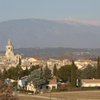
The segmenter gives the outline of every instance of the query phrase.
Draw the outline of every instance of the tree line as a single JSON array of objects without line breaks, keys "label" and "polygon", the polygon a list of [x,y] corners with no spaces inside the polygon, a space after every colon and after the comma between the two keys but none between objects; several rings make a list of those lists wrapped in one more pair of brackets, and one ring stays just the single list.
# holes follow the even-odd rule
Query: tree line
[{"label": "tree line", "polygon": [[42,66],[36,65],[31,66],[31,68],[30,69],[26,68],[24,71],[19,63],[16,67],[12,67],[7,70],[5,68],[3,72],[0,72],[0,77],[3,79],[9,78],[12,79],[17,80],[21,78],[21,77],[28,76],[28,81],[32,81],[36,86],[40,86],[42,84],[48,83],[51,78],[52,80],[53,76],[54,78],[55,76],[58,81],[60,80],[64,82],[69,82],[71,85],[75,87],[76,85],[76,81],[78,78],[83,79],[94,79],[92,78],[100,79],[100,59],[98,56],[97,62],[97,66],[88,65],[87,67],[81,70],[77,68],[77,67],[74,62],[74,60],[73,60],[71,65],[69,65],[61,66],[58,70],[56,64],[53,66],[53,72],[49,69],[47,65],[46,65],[44,69]]}]

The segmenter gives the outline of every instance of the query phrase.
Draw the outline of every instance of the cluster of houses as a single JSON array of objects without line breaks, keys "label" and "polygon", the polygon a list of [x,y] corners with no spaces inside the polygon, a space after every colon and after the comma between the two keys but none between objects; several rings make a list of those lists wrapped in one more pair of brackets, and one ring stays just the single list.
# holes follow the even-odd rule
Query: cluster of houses
[{"label": "cluster of houses", "polygon": [[[9,69],[11,67],[16,67],[16,66],[19,62],[21,59],[21,65],[23,70],[27,69],[25,68],[31,69],[29,68],[33,65],[39,65],[45,67],[47,65],[49,69],[51,69],[52,72],[53,70],[54,65],[56,65],[58,70],[61,66],[68,65],[70,65],[72,62],[68,59],[60,60],[54,59],[50,59],[46,61],[42,60],[38,60],[32,57],[28,58],[22,58],[22,56],[18,54],[15,55],[14,52],[14,48],[12,42],[9,40],[6,47],[6,51],[4,57],[2,54],[0,57],[0,70],[2,71],[4,68]],[[82,79],[81,82],[81,87],[100,87],[100,80],[98,79]],[[21,88],[25,86],[27,87],[25,88],[27,91],[31,91],[36,92],[36,89],[32,83],[28,83],[27,82],[27,78],[25,77],[17,81],[18,87]],[[76,61],[75,62],[76,66],[80,69],[83,69],[89,64],[93,66],[94,66],[96,65],[96,61],[86,60],[78,60]],[[49,89],[50,90],[59,88],[58,87],[58,83],[56,79],[57,78],[55,78],[51,80],[50,80],[48,85],[47,83],[47,86]],[[13,82],[11,83],[15,82],[15,80],[7,79],[6,82]],[[79,81],[77,79],[76,83],[78,87],[79,85]],[[27,85],[25,84],[27,83]]]},{"label": "cluster of houses", "polygon": [[55,79],[50,80],[48,84],[46,84],[42,85],[42,88],[39,88],[37,89],[32,82],[28,82],[27,77],[27,76],[24,77],[18,80],[8,79],[10,78],[5,79],[5,83],[9,85],[13,85],[11,84],[16,83],[18,84],[14,87],[15,89],[15,91],[20,91],[29,92],[36,93],[37,91],[40,92],[49,92],[53,89],[57,89],[58,87],[57,88],[58,84],[57,86],[57,80]]},{"label": "cluster of houses", "polygon": [[[37,89],[32,82],[28,82],[27,80],[27,76],[26,76],[22,78],[21,79],[16,81],[17,80],[7,79],[4,81],[8,84],[14,84],[12,83],[17,82],[17,87],[16,88],[17,90],[15,91],[19,90],[17,91],[22,91],[22,90],[29,93],[32,92],[30,93],[35,93],[40,92],[41,93],[45,92],[49,92],[53,90],[57,90],[59,88],[59,84],[63,86],[64,85],[69,83],[59,82],[58,82],[56,78],[50,80],[48,84],[45,84],[41,86],[43,87],[38,90]],[[77,79],[76,83],[76,86],[79,87],[92,87],[92,88],[96,87],[100,87],[100,79],[83,79],[79,82],[81,82],[81,86],[80,84]]]},{"label": "cluster of houses", "polygon": [[[19,62],[21,59],[21,65],[23,70],[25,70],[27,66],[28,70],[32,65],[39,65],[45,67],[47,65],[51,70],[52,72],[54,65],[56,65],[58,69],[62,66],[66,65],[70,65],[71,63],[72,62],[68,59],[62,59],[64,60],[56,59],[50,59],[46,60],[36,59],[33,57],[28,57],[24,58],[19,54],[15,54],[14,52],[14,48],[13,44],[9,39],[8,42],[6,46],[6,48],[5,55],[1,54],[0,57],[0,70],[3,70],[4,68],[9,69],[11,67],[16,67],[16,66]],[[89,60],[85,59],[79,59],[75,61],[76,66],[80,69],[84,69],[88,64],[93,66],[96,65],[96,61]]]}]

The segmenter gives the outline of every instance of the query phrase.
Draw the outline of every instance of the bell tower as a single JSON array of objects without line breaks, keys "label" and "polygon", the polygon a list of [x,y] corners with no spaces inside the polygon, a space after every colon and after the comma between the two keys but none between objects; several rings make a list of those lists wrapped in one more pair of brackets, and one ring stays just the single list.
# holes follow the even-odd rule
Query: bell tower
[{"label": "bell tower", "polygon": [[11,40],[8,40],[7,46],[6,47],[6,51],[5,55],[7,59],[7,60],[12,61],[14,58],[14,48],[12,43]]}]

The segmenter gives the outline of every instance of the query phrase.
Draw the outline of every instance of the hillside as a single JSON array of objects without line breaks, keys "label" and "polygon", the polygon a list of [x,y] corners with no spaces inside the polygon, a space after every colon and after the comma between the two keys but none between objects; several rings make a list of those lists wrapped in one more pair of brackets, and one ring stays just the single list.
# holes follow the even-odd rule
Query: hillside
[{"label": "hillside", "polygon": [[13,41],[15,48],[27,48],[42,47],[40,48],[49,47],[63,47],[80,48],[100,48],[100,33],[100,26],[98,25],[93,25],[85,23],[85,24],[80,22],[66,21],[57,21],[53,20],[35,19],[21,19],[17,20],[13,20],[2,22],[0,24],[0,50],[4,49],[4,45],[5,46],[8,39],[10,39]]}]

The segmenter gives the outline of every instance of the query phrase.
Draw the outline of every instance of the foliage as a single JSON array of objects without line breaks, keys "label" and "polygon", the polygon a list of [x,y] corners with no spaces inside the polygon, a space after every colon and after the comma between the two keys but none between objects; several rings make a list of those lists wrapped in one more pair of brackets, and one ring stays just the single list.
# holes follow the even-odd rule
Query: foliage
[{"label": "foliage", "polygon": [[57,67],[55,63],[53,70],[53,76],[57,76]]},{"label": "foliage", "polygon": [[76,86],[77,74],[77,68],[74,62],[75,61],[72,61],[71,70],[71,85],[75,87]]},{"label": "foliage", "polygon": [[43,71],[41,69],[37,69],[33,71],[32,71],[28,78],[28,81],[32,81],[36,88],[40,86],[41,86],[41,85],[46,83],[46,79],[45,79]]},{"label": "foliage", "polygon": [[29,70],[30,73],[36,69],[40,68],[40,66],[38,65],[32,65],[30,69]]},{"label": "foliage", "polygon": [[71,65],[66,65],[64,66],[63,66],[59,69],[57,73],[59,78],[63,81],[70,81],[71,69]]},{"label": "foliage", "polygon": [[0,78],[2,78],[2,74],[3,74],[1,70],[0,71]]},{"label": "foliage", "polygon": [[47,67],[49,66],[46,66],[43,71],[44,75],[44,76],[46,80],[47,81],[52,78],[51,70]]},{"label": "foliage", "polygon": [[22,77],[27,76],[34,70],[39,68],[39,66],[38,65],[34,66],[30,66],[32,67],[30,69],[26,68],[24,71],[19,63],[16,67],[12,67],[7,70],[6,71],[5,67],[3,73],[0,72],[0,77],[4,78],[2,79],[10,78],[16,80],[21,78]]},{"label": "foliage", "polygon": [[100,79],[100,58],[98,57],[97,61],[97,65],[96,76],[97,79]]},{"label": "foliage", "polygon": [[21,77],[21,73],[22,69],[20,68],[19,68],[19,66],[15,67],[12,67],[7,70],[5,68],[2,74],[3,79],[9,78],[13,79],[17,79]]},{"label": "foliage", "polygon": [[78,76],[82,79],[91,79],[96,77],[96,68],[90,65],[88,65],[85,69],[81,70],[78,70],[79,75]]},{"label": "foliage", "polygon": [[7,78],[15,79],[16,80],[21,78],[22,76],[22,71],[23,71],[20,65],[15,66],[17,67],[11,67],[11,68],[7,70]]},{"label": "foliage", "polygon": [[7,77],[5,78],[16,79],[18,78],[18,73],[16,69],[17,68],[12,67],[11,68],[7,70]]},{"label": "foliage", "polygon": [[21,66],[21,58],[19,58],[19,61],[18,66]]},{"label": "foliage", "polygon": [[7,78],[7,70],[4,68],[2,75],[3,80],[4,79]]},{"label": "foliage", "polygon": [[22,77],[27,76],[31,73],[30,72],[26,66],[26,69],[24,70],[22,70],[21,75]]}]

